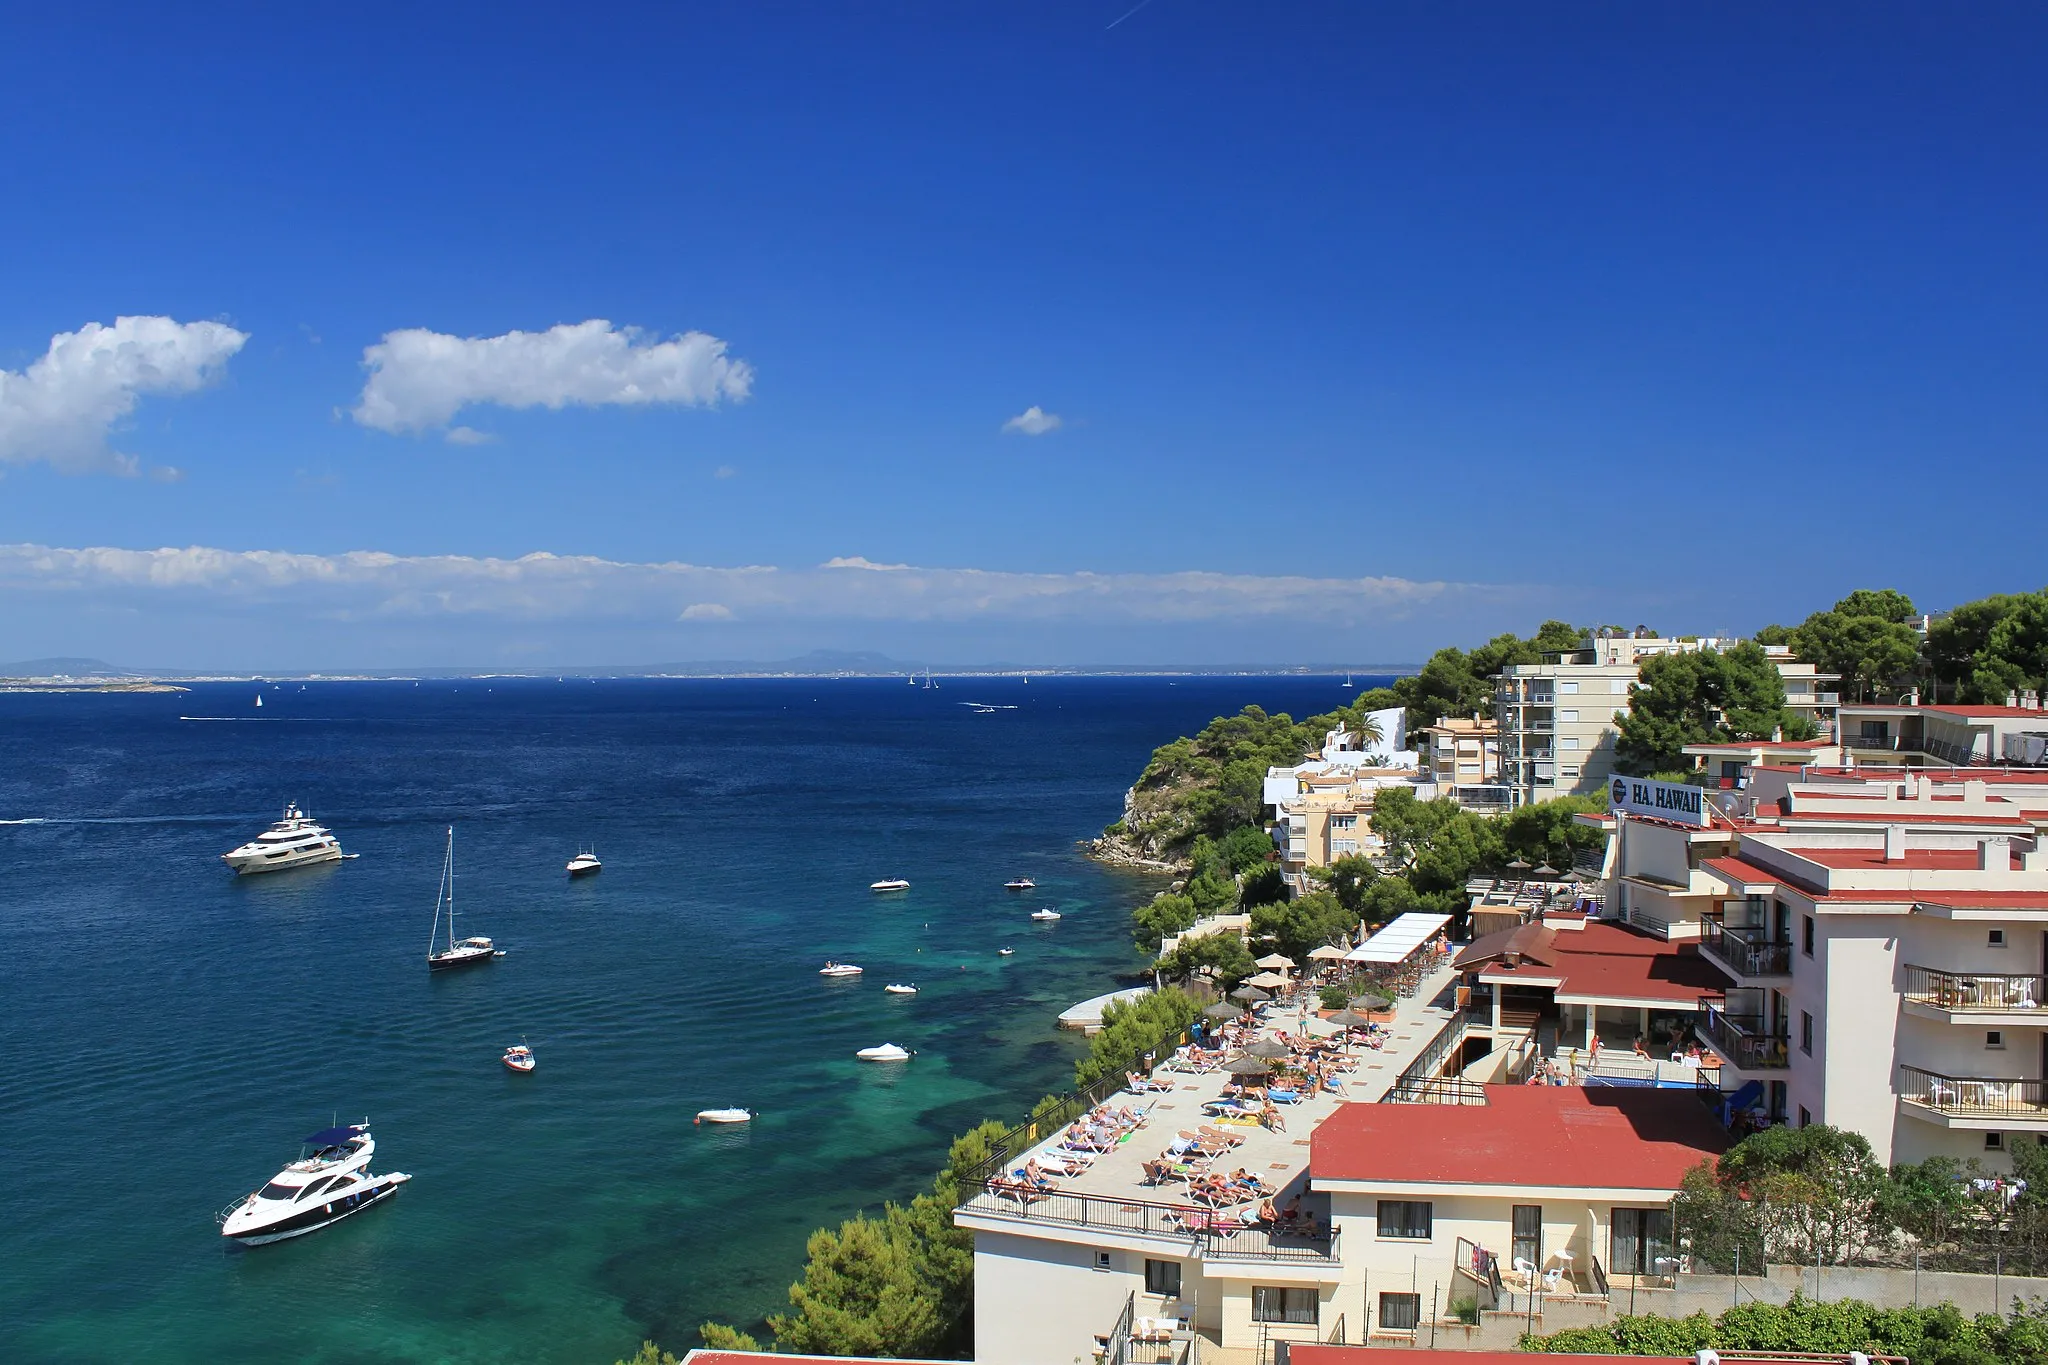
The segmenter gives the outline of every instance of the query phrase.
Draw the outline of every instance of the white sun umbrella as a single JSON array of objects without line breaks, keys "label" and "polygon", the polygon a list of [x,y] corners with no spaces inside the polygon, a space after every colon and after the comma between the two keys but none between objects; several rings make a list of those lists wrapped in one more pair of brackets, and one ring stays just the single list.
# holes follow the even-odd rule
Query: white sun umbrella
[{"label": "white sun umbrella", "polygon": [[1247,984],[1270,990],[1288,985],[1286,978],[1272,972],[1263,972],[1247,979]]},{"label": "white sun umbrella", "polygon": [[1291,968],[1296,965],[1293,959],[1279,953],[1273,953],[1256,960],[1256,965],[1262,968],[1273,969],[1282,969]]},{"label": "white sun umbrella", "polygon": [[1346,950],[1329,945],[1324,945],[1311,950],[1308,955],[1311,960],[1322,961],[1336,961],[1343,960],[1346,956]]}]

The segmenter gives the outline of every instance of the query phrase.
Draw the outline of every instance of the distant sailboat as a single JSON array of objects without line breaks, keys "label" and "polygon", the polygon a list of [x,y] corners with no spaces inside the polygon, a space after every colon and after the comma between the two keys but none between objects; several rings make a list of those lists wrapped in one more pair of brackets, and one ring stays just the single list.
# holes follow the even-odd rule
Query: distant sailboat
[{"label": "distant sailboat", "polygon": [[1346,689],[1352,689],[1354,685],[1351,674],[1347,672],[1345,680],[1342,686]]},{"label": "distant sailboat", "polygon": [[263,705],[263,699],[260,693],[256,696],[255,702],[255,706],[260,709]]}]

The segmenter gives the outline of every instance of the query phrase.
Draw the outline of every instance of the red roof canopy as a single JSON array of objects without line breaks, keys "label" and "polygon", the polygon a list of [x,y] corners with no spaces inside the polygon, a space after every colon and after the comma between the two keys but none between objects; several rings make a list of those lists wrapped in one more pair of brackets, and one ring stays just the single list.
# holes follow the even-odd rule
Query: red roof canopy
[{"label": "red roof canopy", "polygon": [[1486,1086],[1487,1104],[1343,1104],[1315,1130],[1311,1140],[1311,1179],[1395,1183],[1493,1184],[1524,1186],[1677,1190],[1684,1173],[1728,1147],[1729,1137],[1695,1096],[1687,1091],[1620,1087]]}]

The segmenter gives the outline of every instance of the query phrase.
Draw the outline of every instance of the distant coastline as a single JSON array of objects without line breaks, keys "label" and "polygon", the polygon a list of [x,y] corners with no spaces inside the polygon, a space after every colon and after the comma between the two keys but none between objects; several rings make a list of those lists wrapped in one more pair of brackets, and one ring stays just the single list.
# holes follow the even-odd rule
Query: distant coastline
[{"label": "distant coastline", "polygon": [[330,682],[519,679],[695,679],[716,680],[806,678],[901,680],[928,675],[940,681],[964,678],[1157,677],[1256,677],[1365,675],[1404,676],[1419,672],[1419,664],[1312,664],[1156,665],[1110,664],[1064,666],[997,663],[951,665],[894,659],[879,654],[818,651],[801,657],[776,661],[716,661],[529,669],[475,667],[333,670],[203,670],[122,667],[94,659],[40,659],[0,665],[0,690],[134,691],[166,688],[176,684],[255,681]]}]

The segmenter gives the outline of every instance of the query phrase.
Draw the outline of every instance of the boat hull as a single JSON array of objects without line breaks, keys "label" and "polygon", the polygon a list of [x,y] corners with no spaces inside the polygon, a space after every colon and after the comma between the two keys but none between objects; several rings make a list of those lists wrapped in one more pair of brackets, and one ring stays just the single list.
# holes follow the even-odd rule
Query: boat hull
[{"label": "boat hull", "polygon": [[476,965],[494,960],[498,954],[492,950],[479,950],[474,952],[451,955],[436,955],[428,957],[428,967],[431,972],[443,972]]},{"label": "boat hull", "polygon": [[337,844],[295,853],[274,859],[268,858],[263,853],[245,854],[234,852],[222,855],[223,862],[238,875],[248,875],[286,870],[341,860],[344,856],[343,851]]},{"label": "boat hull", "polygon": [[246,1246],[265,1245],[314,1232],[389,1199],[410,1178],[402,1173],[380,1178],[368,1189],[351,1194],[343,1199],[295,1214],[276,1222],[264,1225],[245,1233],[230,1233],[223,1229],[224,1239]]}]

